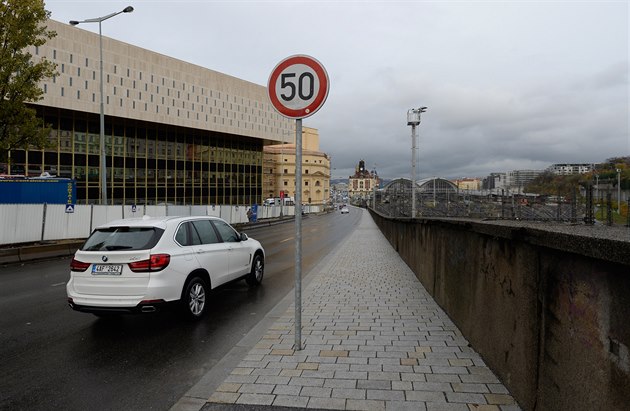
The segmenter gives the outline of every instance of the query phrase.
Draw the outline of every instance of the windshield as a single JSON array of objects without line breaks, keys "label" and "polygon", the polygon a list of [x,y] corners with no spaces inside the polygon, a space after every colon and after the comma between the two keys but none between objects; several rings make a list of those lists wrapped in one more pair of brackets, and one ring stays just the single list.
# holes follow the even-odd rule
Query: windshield
[{"label": "windshield", "polygon": [[126,250],[144,250],[153,248],[165,230],[154,227],[111,227],[109,228],[95,230],[87,240],[81,249],[83,251],[103,251]]}]

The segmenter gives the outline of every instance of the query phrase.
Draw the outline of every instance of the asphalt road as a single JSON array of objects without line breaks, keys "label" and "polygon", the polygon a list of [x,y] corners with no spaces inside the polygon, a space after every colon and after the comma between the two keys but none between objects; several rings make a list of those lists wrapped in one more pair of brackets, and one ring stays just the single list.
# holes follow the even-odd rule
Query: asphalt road
[{"label": "asphalt road", "polygon": [[[174,313],[166,312],[136,316],[126,316],[116,320],[103,320],[91,315],[72,311],[66,304],[65,284],[69,275],[69,258],[27,264],[0,267],[0,410],[48,410],[53,409],[76,410],[167,410],[207,372],[294,287],[294,223],[243,230],[263,244],[267,255],[264,280],[261,287],[249,289],[243,280],[212,291],[209,303],[209,315],[198,323],[184,322]],[[335,248],[358,225],[361,209],[352,208],[350,214],[342,215],[338,212],[303,219],[302,240],[302,271],[304,275]]]}]

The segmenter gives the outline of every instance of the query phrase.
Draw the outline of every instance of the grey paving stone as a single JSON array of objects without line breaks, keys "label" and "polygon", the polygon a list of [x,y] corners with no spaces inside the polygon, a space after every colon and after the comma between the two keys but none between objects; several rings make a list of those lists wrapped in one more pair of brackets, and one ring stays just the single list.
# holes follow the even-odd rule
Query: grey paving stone
[{"label": "grey paving stone", "polygon": [[397,401],[401,401],[405,400],[405,395],[404,391],[398,391],[389,389],[385,390],[366,389],[367,400],[378,400]]},{"label": "grey paving stone", "polygon": [[307,406],[309,398],[307,397],[292,396],[282,395],[277,395],[274,400],[272,404],[274,406],[298,407],[303,408]]},{"label": "grey paving stone", "polygon": [[355,389],[337,388],[333,388],[331,396],[334,398],[358,399],[366,399],[366,390],[362,389]]},{"label": "grey paving stone", "polygon": [[348,399],[346,405],[346,410],[369,411],[385,411],[385,401],[370,400],[366,400]]},{"label": "grey paving stone", "polygon": [[235,403],[240,404],[265,405],[271,405],[275,397],[274,395],[262,394],[242,394]]},{"label": "grey paving stone", "polygon": [[465,393],[447,392],[446,394],[448,402],[455,403],[464,403],[483,404],[487,404],[486,399],[483,394],[469,393]]},{"label": "grey paving stone", "polygon": [[330,398],[310,397],[306,408],[326,409],[341,410],[346,410],[346,399],[338,398]]},{"label": "grey paving stone", "polygon": [[332,388],[320,387],[309,387],[307,386],[302,388],[300,392],[300,396],[313,397],[318,397],[331,398]]}]

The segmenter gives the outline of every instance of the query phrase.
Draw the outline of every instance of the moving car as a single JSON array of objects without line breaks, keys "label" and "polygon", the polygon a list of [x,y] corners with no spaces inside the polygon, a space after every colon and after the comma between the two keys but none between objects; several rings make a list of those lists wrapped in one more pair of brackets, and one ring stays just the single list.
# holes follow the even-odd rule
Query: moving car
[{"label": "moving car", "polygon": [[349,213],[349,210],[347,206],[343,206],[345,207],[341,208],[341,214]]},{"label": "moving car", "polygon": [[263,281],[265,253],[260,243],[243,233],[239,233],[224,220],[214,217],[167,217],[153,218],[145,216],[141,218],[119,220],[97,227],[79,250],[75,254],[70,266],[70,279],[66,286],[68,303],[74,310],[92,313],[98,316],[155,311],[165,306],[175,306],[186,316],[192,319],[200,319],[206,312],[209,291],[227,282],[244,278],[250,286],[257,286]]}]

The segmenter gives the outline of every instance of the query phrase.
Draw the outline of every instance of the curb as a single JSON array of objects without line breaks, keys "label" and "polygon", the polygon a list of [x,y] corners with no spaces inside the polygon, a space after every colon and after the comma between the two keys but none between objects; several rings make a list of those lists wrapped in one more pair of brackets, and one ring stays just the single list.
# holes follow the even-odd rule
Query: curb
[{"label": "curb", "polygon": [[41,260],[59,257],[64,257],[73,255],[79,247],[83,244],[84,240],[75,240],[56,243],[31,245],[19,247],[3,249],[0,249],[0,264],[24,263],[24,262]]}]

